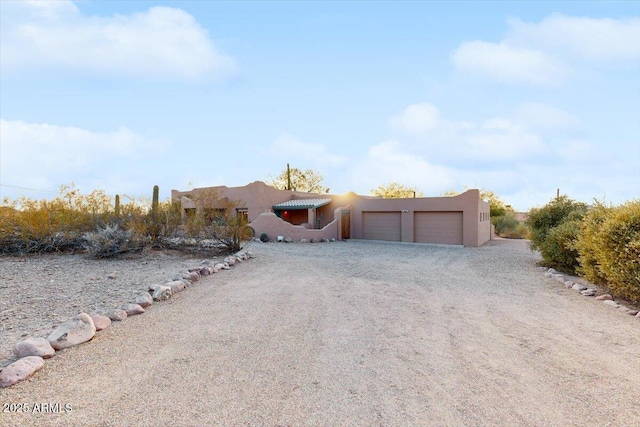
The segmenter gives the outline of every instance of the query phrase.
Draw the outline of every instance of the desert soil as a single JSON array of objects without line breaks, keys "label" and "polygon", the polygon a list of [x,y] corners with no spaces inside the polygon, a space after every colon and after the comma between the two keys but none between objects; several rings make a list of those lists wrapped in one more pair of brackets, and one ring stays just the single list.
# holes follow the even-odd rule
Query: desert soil
[{"label": "desert soil", "polygon": [[[640,320],[572,291],[541,273],[525,242],[498,240],[478,248],[358,241],[317,244],[251,244],[257,258],[203,279],[170,300],[100,332],[88,343],[61,351],[30,379],[0,391],[0,404],[21,403],[58,403],[72,411],[34,414],[0,412],[0,425],[163,426],[254,425],[274,426],[401,425],[450,426],[640,426]],[[33,295],[53,298],[64,306],[67,284],[80,287],[86,296],[99,286],[102,296],[133,270],[144,271],[139,283],[121,291],[125,297],[157,279],[148,276],[158,269],[169,275],[200,260],[167,255],[156,262],[136,260],[78,269],[73,257],[56,258],[62,279],[32,281],[32,277],[49,278],[30,258],[3,280],[2,302],[25,283],[36,285]],[[29,309],[29,301],[10,299],[10,319]],[[72,308],[68,314],[101,307],[87,300]],[[118,279],[101,279],[112,270],[118,271]],[[54,290],[46,288],[49,280],[59,283]],[[59,318],[68,312],[55,308]],[[3,339],[8,336],[3,318]],[[68,259],[76,268],[66,269]]]}]

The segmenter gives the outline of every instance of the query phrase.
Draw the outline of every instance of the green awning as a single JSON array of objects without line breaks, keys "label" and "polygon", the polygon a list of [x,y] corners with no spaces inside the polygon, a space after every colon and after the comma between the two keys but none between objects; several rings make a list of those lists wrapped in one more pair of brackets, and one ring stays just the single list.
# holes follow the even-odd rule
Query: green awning
[{"label": "green awning", "polygon": [[295,210],[302,210],[306,209],[317,208],[328,204],[333,200],[324,198],[320,199],[316,198],[317,199],[296,199],[287,201],[277,204],[272,207],[274,211]]}]

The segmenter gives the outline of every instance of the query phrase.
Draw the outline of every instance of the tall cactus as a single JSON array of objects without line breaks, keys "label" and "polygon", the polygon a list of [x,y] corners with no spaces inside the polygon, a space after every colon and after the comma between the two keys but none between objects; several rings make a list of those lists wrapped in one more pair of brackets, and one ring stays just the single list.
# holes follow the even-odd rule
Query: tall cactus
[{"label": "tall cactus", "polygon": [[121,196],[117,195],[115,197],[115,213],[116,217],[119,217],[120,215],[120,197]]},{"label": "tall cactus", "polygon": [[150,238],[151,237],[153,243],[157,245],[160,235],[161,228],[159,214],[159,185],[154,185],[153,189],[153,193],[151,211]]},{"label": "tall cactus", "polygon": [[158,185],[154,185],[153,189],[152,208],[152,215],[154,219],[154,221],[156,220],[158,216],[159,200],[159,187]]}]

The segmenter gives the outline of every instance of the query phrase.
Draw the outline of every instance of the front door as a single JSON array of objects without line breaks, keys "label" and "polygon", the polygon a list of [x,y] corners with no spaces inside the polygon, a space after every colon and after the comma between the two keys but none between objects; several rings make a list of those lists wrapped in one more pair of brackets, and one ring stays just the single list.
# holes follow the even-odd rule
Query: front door
[{"label": "front door", "polygon": [[341,221],[342,225],[342,239],[345,240],[350,238],[350,211],[345,210],[343,211],[342,212],[342,217]]}]

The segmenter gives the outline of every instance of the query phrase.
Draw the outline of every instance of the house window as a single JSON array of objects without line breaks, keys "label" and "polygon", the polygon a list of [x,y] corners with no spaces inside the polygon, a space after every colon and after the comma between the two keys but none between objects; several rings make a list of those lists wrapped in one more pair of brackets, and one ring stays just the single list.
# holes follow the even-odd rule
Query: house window
[{"label": "house window", "polygon": [[244,223],[248,223],[248,209],[246,208],[237,208],[236,210],[237,219]]}]

